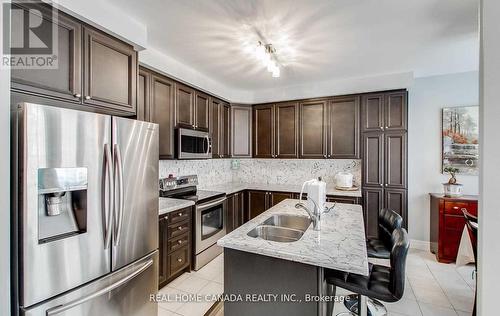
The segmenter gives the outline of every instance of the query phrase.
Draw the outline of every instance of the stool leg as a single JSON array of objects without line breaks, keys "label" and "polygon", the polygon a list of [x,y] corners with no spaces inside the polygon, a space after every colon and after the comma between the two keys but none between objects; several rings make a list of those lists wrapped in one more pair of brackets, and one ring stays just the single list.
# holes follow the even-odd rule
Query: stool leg
[{"label": "stool leg", "polygon": [[[336,286],[332,284],[327,284],[327,296],[331,297],[336,295]],[[328,316],[332,316],[333,314],[334,306],[334,302],[333,300],[329,300],[327,303],[327,314]]]},{"label": "stool leg", "polygon": [[362,316],[367,316],[368,314],[367,301],[367,297],[363,295],[359,295],[359,315]]}]

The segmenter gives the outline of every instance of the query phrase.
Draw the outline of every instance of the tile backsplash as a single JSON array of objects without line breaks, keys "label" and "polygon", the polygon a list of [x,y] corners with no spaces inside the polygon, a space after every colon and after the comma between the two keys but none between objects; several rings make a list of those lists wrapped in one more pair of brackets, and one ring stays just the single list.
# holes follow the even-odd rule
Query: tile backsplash
[{"label": "tile backsplash", "polygon": [[160,178],[166,177],[170,174],[177,176],[181,175],[198,174],[200,186],[207,186],[231,182],[281,184],[300,184],[307,180],[321,176],[328,185],[334,185],[334,178],[337,173],[343,171],[350,171],[354,176],[354,181],[357,186],[361,181],[361,160],[345,159],[240,159],[239,169],[231,169],[231,159],[210,159],[208,160],[161,160],[159,167]]}]

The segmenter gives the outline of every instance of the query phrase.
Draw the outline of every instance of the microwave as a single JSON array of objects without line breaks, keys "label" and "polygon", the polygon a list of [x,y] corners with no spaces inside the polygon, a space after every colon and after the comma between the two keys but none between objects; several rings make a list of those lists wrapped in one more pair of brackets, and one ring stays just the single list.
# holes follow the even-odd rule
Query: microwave
[{"label": "microwave", "polygon": [[212,148],[210,134],[207,132],[182,128],[178,128],[176,131],[176,159],[207,159],[212,158]]}]

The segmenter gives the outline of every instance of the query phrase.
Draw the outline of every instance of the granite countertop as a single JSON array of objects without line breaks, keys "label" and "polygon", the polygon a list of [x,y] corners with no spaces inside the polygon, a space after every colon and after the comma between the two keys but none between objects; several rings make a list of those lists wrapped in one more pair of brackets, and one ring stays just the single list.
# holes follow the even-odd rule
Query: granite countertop
[{"label": "granite countertop", "polygon": [[[337,204],[333,210],[328,213],[322,215],[321,231],[314,231],[311,224],[300,239],[294,242],[276,242],[248,236],[248,232],[263,222],[273,214],[290,214],[308,216],[305,211],[294,207],[299,200],[287,199],[251,220],[219,240],[218,245],[223,247],[292,261],[306,264],[364,275],[368,275],[368,264],[362,207],[359,205]],[[334,203],[327,203],[330,208]]]},{"label": "granite countertop", "polygon": [[184,208],[192,206],[195,204],[194,201],[180,199],[168,198],[164,198],[160,197],[159,200],[159,215],[161,215],[175,211]]},{"label": "granite countertop", "polygon": [[[302,184],[268,184],[250,183],[231,182],[227,183],[203,187],[201,188],[208,190],[225,192],[226,194],[230,194],[241,191],[246,190],[259,190],[266,191],[289,192],[300,193]],[[335,189],[332,185],[330,188],[327,184],[327,195],[340,196],[359,197],[363,197],[360,188],[356,191],[344,191]]]}]

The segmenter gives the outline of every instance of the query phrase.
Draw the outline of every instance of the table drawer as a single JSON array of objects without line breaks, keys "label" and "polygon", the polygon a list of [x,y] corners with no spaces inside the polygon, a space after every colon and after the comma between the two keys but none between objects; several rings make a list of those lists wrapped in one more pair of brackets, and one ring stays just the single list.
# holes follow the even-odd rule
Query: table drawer
[{"label": "table drawer", "polygon": [[449,201],[444,202],[444,210],[445,214],[454,215],[463,215],[462,210],[462,208],[467,208],[468,212],[476,216],[477,216],[477,203],[464,201],[465,202],[457,201]]},{"label": "table drawer", "polygon": [[168,241],[167,250],[168,253],[170,253],[177,250],[181,248],[189,245],[189,233],[184,233],[184,234],[176,238],[174,238]]},{"label": "table drawer", "polygon": [[447,231],[455,231],[459,233],[460,236],[466,224],[466,221],[464,217],[459,215],[445,215],[444,218],[444,229]]},{"label": "table drawer", "polygon": [[181,235],[190,231],[190,221],[185,221],[183,222],[176,223],[168,226],[168,238],[175,238],[180,236]]},{"label": "table drawer", "polygon": [[175,223],[187,220],[191,217],[191,208],[185,208],[183,209],[171,212],[168,214],[169,222],[170,224]]},{"label": "table drawer", "polygon": [[172,275],[176,274],[178,272],[188,266],[190,262],[189,259],[189,247],[182,247],[169,255],[170,269],[169,274]]}]

